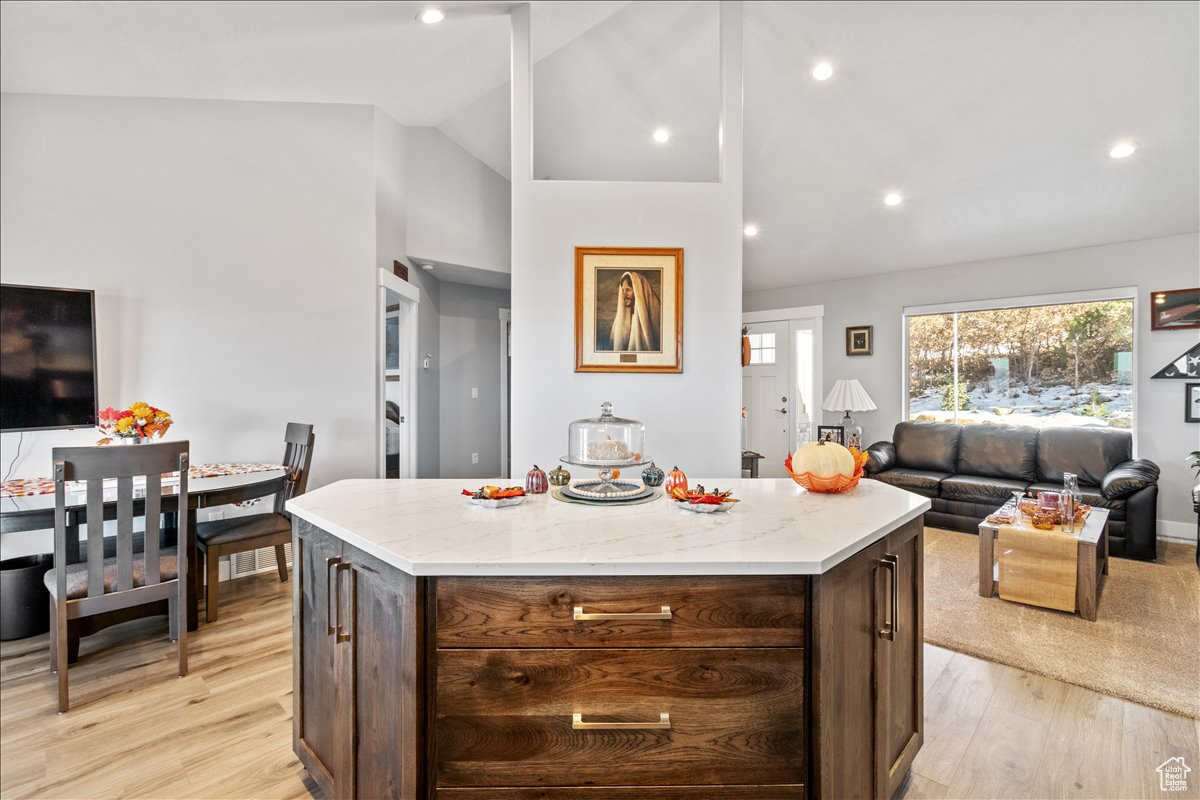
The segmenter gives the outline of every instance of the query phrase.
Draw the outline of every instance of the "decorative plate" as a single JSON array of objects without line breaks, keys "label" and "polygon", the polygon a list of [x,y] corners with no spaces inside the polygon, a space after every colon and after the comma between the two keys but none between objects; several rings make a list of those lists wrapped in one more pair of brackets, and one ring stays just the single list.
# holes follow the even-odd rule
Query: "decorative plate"
[{"label": "decorative plate", "polygon": [[483,508],[494,509],[520,505],[527,499],[527,495],[513,497],[493,499],[485,498],[468,498],[469,502]]},{"label": "decorative plate", "polygon": [[717,504],[703,503],[693,503],[681,501],[676,501],[675,505],[679,508],[698,513],[706,513],[725,512],[730,510],[736,503],[729,502]]}]

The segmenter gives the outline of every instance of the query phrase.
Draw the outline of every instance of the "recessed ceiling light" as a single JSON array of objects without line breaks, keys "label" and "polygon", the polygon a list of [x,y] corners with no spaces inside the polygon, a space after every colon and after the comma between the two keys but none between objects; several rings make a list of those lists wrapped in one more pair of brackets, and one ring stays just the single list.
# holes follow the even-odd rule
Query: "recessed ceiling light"
[{"label": "recessed ceiling light", "polygon": [[754,224],[749,224],[744,227],[744,235],[748,237],[756,237],[758,233],[758,229]]},{"label": "recessed ceiling light", "polygon": [[903,196],[897,192],[890,192],[883,199],[884,203],[889,206],[899,206],[903,201]]},{"label": "recessed ceiling light", "polygon": [[435,268],[433,264],[423,264],[421,268],[427,271],[431,271]]},{"label": "recessed ceiling light", "polygon": [[1114,159],[1123,159],[1133,154],[1137,148],[1135,144],[1131,142],[1119,142],[1109,150],[1108,155]]},{"label": "recessed ceiling light", "polygon": [[427,24],[435,24],[441,22],[446,17],[442,10],[435,8],[430,8],[421,12],[417,18],[420,22]]},{"label": "recessed ceiling light", "polygon": [[664,128],[658,128],[653,133],[653,140],[658,143],[667,143],[670,139],[670,131]]},{"label": "recessed ceiling light", "polygon": [[814,79],[820,81],[828,80],[832,76],[834,71],[832,64],[826,61],[822,61],[817,63],[813,68],[811,74]]}]

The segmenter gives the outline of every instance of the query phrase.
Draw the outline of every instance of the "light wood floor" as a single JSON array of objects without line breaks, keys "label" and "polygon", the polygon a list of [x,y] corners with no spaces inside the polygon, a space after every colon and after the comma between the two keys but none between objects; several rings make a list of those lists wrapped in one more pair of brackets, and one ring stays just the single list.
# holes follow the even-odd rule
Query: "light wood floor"
[{"label": "light wood floor", "polygon": [[[311,786],[291,749],[290,586],[267,574],[239,579],[222,588],[220,620],[190,637],[191,673],[185,679],[174,676],[174,647],[165,640],[165,621],[149,620],[127,624],[83,640],[80,663],[70,670],[73,710],[62,716],[55,712],[55,684],[47,668],[47,636],[0,644],[0,798],[307,798]],[[1200,751],[1197,722],[935,647],[926,646],[926,739],[903,798],[946,798],[1200,798]],[[1182,755],[1191,769],[1190,792],[1159,793],[1156,767],[1169,758]]]}]

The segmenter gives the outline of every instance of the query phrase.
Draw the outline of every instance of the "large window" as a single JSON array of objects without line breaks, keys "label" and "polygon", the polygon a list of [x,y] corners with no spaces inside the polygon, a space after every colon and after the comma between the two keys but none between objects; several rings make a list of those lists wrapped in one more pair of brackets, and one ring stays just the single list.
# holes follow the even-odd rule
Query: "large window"
[{"label": "large window", "polygon": [[993,422],[1043,426],[1082,425],[1133,428],[1133,299],[1108,300],[914,315],[906,316],[908,360],[907,418],[914,421]]}]

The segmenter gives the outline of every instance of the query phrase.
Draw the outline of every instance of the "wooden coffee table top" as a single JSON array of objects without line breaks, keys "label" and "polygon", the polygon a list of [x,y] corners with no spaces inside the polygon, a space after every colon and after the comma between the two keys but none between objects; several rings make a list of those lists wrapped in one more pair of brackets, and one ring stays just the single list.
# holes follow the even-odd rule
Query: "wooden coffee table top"
[{"label": "wooden coffee table top", "polygon": [[[1109,514],[1108,509],[1093,506],[1084,523],[1083,529],[1072,534],[1063,535],[1073,535],[1082,543],[1093,545],[1098,544],[1105,527]],[[991,522],[986,519],[979,524],[980,531],[987,530],[994,532],[999,532],[1000,524]]]}]

